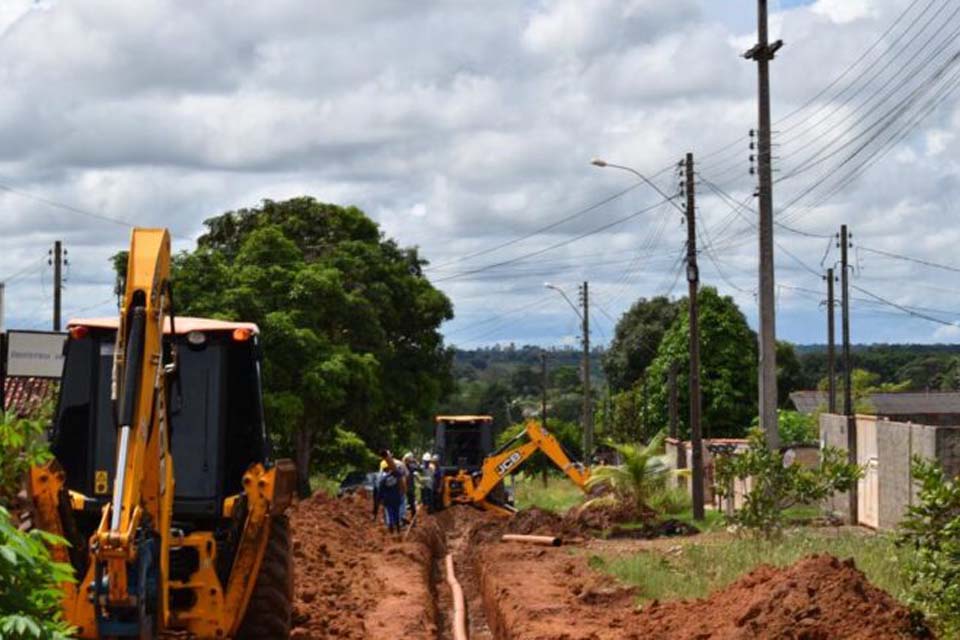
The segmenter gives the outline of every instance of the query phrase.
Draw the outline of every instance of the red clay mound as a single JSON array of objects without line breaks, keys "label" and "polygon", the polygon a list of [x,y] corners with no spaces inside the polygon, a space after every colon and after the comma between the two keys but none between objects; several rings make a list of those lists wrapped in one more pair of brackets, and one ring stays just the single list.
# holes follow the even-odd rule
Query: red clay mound
[{"label": "red clay mound", "polygon": [[933,637],[924,625],[912,619],[909,611],[884,592],[872,586],[850,560],[843,562],[829,555],[814,555],[784,569],[762,566],[707,599],[648,605],[641,616],[635,629],[639,637],[647,639],[699,638],[705,640],[732,640],[766,638],[782,638],[800,640],[856,639],[873,640]]}]

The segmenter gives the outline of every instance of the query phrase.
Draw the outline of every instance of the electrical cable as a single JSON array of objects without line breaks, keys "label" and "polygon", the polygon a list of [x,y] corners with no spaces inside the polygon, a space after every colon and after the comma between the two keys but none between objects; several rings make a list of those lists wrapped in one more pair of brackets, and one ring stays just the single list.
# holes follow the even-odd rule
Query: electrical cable
[{"label": "electrical cable", "polygon": [[435,278],[433,282],[438,283],[457,279],[528,259],[570,244],[604,231],[656,209],[672,198],[667,198],[635,212],[572,238],[554,244],[539,250],[496,263],[483,266],[439,278]]}]

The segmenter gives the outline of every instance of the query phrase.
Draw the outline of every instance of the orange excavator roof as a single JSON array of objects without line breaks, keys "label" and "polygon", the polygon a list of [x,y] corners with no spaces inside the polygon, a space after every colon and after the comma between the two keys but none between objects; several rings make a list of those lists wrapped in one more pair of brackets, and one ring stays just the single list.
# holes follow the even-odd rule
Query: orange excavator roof
[{"label": "orange excavator roof", "polygon": [[475,422],[479,421],[488,422],[492,422],[492,416],[486,415],[445,415],[443,416],[436,416],[436,422]]},{"label": "orange excavator roof", "polygon": [[[259,330],[256,324],[247,322],[233,322],[213,319],[176,316],[174,322],[177,335],[182,335],[192,332],[233,331],[237,329],[245,329],[250,331],[254,334],[258,334]],[[76,326],[84,326],[92,328],[111,329],[117,329],[119,320],[117,316],[109,317],[71,319],[68,323],[68,328]],[[165,334],[171,334],[169,316],[165,321]]]}]

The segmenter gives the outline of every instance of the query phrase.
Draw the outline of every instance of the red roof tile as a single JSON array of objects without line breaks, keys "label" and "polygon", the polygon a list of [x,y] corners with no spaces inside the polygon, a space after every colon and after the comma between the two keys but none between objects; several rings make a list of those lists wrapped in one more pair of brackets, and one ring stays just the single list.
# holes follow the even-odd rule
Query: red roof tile
[{"label": "red roof tile", "polygon": [[53,379],[25,377],[10,377],[5,379],[4,390],[5,407],[8,412],[20,416],[28,416],[34,414],[46,403],[55,401],[58,387],[58,381]]}]

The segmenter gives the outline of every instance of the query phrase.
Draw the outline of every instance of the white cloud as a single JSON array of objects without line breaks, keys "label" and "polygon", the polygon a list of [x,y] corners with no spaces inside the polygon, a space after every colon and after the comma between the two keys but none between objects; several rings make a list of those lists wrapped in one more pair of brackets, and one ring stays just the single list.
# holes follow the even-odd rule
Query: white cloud
[{"label": "white cloud", "polygon": [[[588,278],[604,311],[617,315],[637,296],[682,291],[680,213],[666,205],[590,236],[584,234],[640,211],[658,198],[643,187],[540,235],[515,241],[633,183],[630,174],[588,166],[595,155],[654,175],[693,150],[701,175],[750,205],[747,139],[705,158],[755,126],[755,65],[739,56],[755,41],[753,5],[720,9],[714,0],[491,0],[484,3],[278,0],[268,3],[195,3],[155,0],[126,5],[103,0],[37,3],[13,0],[0,6],[0,184],[105,216],[174,229],[180,249],[201,231],[202,220],[225,210],[305,193],[366,209],[400,243],[420,246],[436,281],[500,261],[509,265],[439,282],[456,303],[458,318],[449,327],[454,340],[550,339],[576,332],[561,299],[469,330],[457,329],[539,300],[545,278],[571,286]],[[951,98],[895,150],[816,209],[790,212],[787,223],[825,235],[846,221],[860,244],[951,263],[960,232],[951,231],[960,190],[957,104]],[[881,85],[880,77],[846,105],[829,92],[795,120],[781,120],[859,56],[904,8],[899,1],[823,0],[775,12],[774,34],[787,42],[772,65],[779,178],[811,158],[829,137],[844,132],[821,156],[857,139],[869,120],[856,124],[863,100]],[[11,323],[35,324],[48,318],[49,277],[41,268],[49,243],[61,237],[73,253],[73,282],[64,302],[68,309],[109,298],[111,277],[106,259],[127,242],[127,228],[0,190],[0,279],[36,262],[37,268],[9,283],[6,306]],[[756,246],[749,208],[735,213],[703,183],[700,188],[701,231],[713,247],[700,256],[704,281],[734,295],[752,321],[755,314]],[[901,283],[938,281],[921,267],[860,252],[862,285],[928,307],[930,292]],[[823,340],[817,301],[784,291],[780,299],[780,335],[805,342]],[[854,339],[933,339],[929,325],[864,314],[854,324]],[[844,176],[831,160],[775,186],[775,201],[780,208],[816,179]],[[778,242],[817,270],[827,241],[778,230]],[[777,252],[778,282],[815,289],[822,284],[781,250]],[[677,177],[669,169],[656,178],[662,189],[675,191]],[[509,246],[466,261],[462,256],[505,243]],[[520,262],[512,259],[554,245],[558,248]],[[595,314],[598,331],[612,332],[604,314]]]}]

